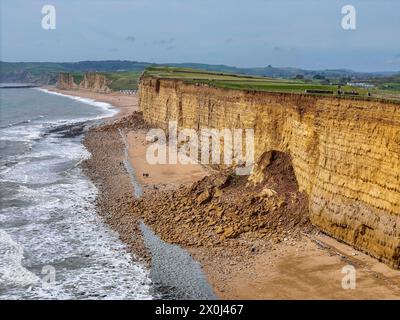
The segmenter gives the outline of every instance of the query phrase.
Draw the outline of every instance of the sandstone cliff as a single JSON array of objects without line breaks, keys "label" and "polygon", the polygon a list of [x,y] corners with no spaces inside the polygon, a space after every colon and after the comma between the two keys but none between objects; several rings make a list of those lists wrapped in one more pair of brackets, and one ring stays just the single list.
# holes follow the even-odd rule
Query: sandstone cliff
[{"label": "sandstone cliff", "polygon": [[65,90],[83,89],[85,90],[102,93],[108,93],[112,90],[107,86],[108,82],[106,77],[104,75],[93,72],[88,72],[83,75],[82,81],[78,84],[75,82],[74,75],[70,73],[60,73],[57,84],[57,88]]},{"label": "sandstone cliff", "polygon": [[[400,105],[393,102],[360,100],[298,94],[255,92],[222,89],[201,85],[186,84],[179,80],[142,77],[139,86],[139,104],[145,120],[155,126],[166,128],[168,121],[178,121],[179,127],[194,128],[255,128],[255,157],[259,162],[270,151],[275,150],[289,154],[292,160],[294,172],[300,189],[308,194],[310,215],[312,223],[328,234],[372,255],[395,268],[400,268]],[[254,175],[262,171],[256,169]]]},{"label": "sandstone cliff", "polygon": [[103,92],[107,93],[111,91],[111,90],[107,85],[107,80],[105,76],[97,73],[89,72],[84,74],[84,77],[82,81],[79,86],[81,88],[97,92]]},{"label": "sandstone cliff", "polygon": [[78,87],[74,80],[74,76],[72,74],[68,73],[59,73],[58,79],[57,82],[57,88],[64,90],[70,90],[77,89]]}]

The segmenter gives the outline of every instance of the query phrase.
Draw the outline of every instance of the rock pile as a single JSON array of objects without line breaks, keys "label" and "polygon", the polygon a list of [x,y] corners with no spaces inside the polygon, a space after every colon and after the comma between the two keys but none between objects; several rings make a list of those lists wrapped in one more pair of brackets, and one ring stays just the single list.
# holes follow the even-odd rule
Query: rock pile
[{"label": "rock pile", "polygon": [[282,153],[277,153],[264,170],[264,180],[257,184],[249,183],[247,176],[236,176],[232,170],[226,170],[216,174],[208,176],[188,187],[184,186],[177,190],[151,193],[132,204],[132,211],[135,216],[139,215],[166,241],[187,246],[213,246],[225,244],[234,239],[245,240],[264,239],[276,243],[296,238],[303,232],[310,232],[313,228],[309,220],[308,209],[308,200],[306,194],[299,192],[289,156]]}]

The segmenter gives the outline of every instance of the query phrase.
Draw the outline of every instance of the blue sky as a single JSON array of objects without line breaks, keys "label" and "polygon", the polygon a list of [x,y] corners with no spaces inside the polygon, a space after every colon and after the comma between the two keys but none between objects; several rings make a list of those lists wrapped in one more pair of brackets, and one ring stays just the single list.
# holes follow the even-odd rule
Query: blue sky
[{"label": "blue sky", "polygon": [[[120,59],[162,63],[167,62],[193,62],[253,67],[270,65],[277,66],[291,66],[311,69],[342,68],[364,71],[400,70],[400,1],[395,0],[243,0],[46,0],[0,0],[1,18],[1,41],[0,58],[4,61],[67,61]],[[341,7],[350,3],[356,8],[357,30],[344,30],[341,26]],[[56,30],[43,30],[41,26],[42,8],[46,3],[56,7]]]}]

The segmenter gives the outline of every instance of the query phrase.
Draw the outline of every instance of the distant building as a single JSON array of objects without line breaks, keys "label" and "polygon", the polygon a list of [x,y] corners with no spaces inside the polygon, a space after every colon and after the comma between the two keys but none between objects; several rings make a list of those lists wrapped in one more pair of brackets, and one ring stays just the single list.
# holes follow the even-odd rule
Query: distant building
[{"label": "distant building", "polygon": [[136,90],[133,90],[123,89],[118,91],[121,93],[124,94],[132,95],[136,94]]},{"label": "distant building", "polygon": [[374,86],[374,85],[362,82],[347,82],[347,85],[350,86],[365,88],[373,88]]}]

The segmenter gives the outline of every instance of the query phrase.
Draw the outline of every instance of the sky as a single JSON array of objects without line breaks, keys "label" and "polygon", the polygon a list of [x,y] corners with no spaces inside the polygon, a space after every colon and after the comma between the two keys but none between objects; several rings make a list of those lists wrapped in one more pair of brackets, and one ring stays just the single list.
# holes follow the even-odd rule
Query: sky
[{"label": "sky", "polygon": [[[173,62],[190,62],[232,65],[242,67],[261,67],[269,65],[280,67],[298,67],[308,69],[327,69],[344,68],[359,71],[400,71],[400,0],[240,0],[38,0],[0,0],[0,61],[29,61],[70,62],[86,60],[128,60],[158,63]],[[342,6],[351,4],[356,10],[356,30],[346,30],[342,28]],[[53,5],[56,11],[55,29],[47,30],[42,28],[42,20],[45,15],[41,13],[43,5]]]}]

